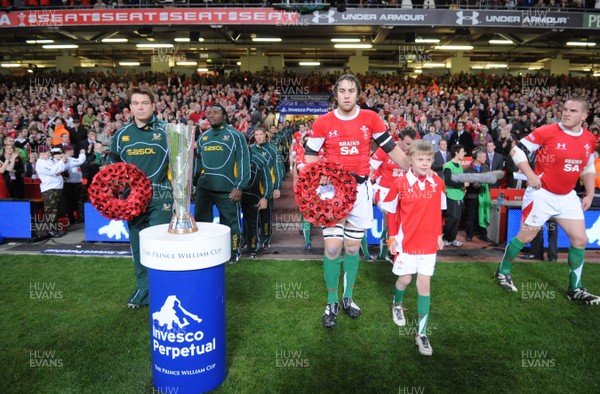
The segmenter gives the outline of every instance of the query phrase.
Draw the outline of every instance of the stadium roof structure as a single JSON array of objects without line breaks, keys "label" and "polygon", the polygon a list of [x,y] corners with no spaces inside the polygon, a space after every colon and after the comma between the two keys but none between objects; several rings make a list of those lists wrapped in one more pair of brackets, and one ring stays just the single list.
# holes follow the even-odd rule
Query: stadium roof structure
[{"label": "stadium roof structure", "polygon": [[[325,6],[318,10],[287,10],[272,8],[243,8],[236,5],[231,8],[143,8],[32,10],[0,13],[0,54],[2,62],[42,67],[54,67],[57,55],[70,55],[79,57],[82,67],[116,67],[123,61],[147,66],[158,56],[172,56],[175,61],[188,61],[187,65],[235,69],[242,56],[248,55],[283,56],[285,66],[297,66],[300,61],[319,61],[319,68],[342,67],[347,64],[348,57],[358,52],[368,56],[370,70],[411,70],[423,67],[443,68],[448,58],[457,54],[457,49],[444,50],[444,46],[469,45],[473,49],[461,50],[475,68],[503,68],[533,70],[543,68],[544,62],[559,57],[569,61],[571,71],[592,72],[600,69],[600,14],[577,11],[550,11],[534,8],[523,10],[489,9],[410,9],[388,8],[348,8],[343,12]],[[354,39],[354,44],[364,44],[362,49],[336,48],[333,38]],[[277,42],[255,40],[261,38],[279,38]],[[71,45],[67,48],[42,47],[48,45]],[[566,45],[573,41],[580,45]],[[158,49],[156,44],[166,44]]]}]

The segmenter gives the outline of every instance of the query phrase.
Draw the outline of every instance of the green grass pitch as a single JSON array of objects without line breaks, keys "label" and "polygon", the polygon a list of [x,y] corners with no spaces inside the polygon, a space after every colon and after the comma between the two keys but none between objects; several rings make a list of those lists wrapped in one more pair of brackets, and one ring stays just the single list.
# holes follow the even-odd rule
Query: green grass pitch
[{"label": "green grass pitch", "polygon": [[[565,263],[516,263],[512,271],[519,293],[506,293],[493,283],[494,263],[438,263],[432,282],[432,297],[429,330],[433,357],[420,356],[413,343],[416,326],[416,291],[413,281],[405,297],[407,328],[395,327],[390,315],[395,277],[388,262],[361,262],[354,297],[364,314],[356,321],[341,313],[335,330],[324,330],[320,319],[327,299],[320,261],[243,261],[227,267],[227,343],[228,377],[215,393],[563,393],[567,392],[598,393],[600,307],[573,304],[564,297],[569,274]],[[59,256],[1,255],[0,260],[0,316],[0,393],[153,393],[148,309],[127,310],[124,303],[133,289],[133,277],[130,259]],[[600,265],[586,264],[583,280],[592,292],[600,292]]]}]

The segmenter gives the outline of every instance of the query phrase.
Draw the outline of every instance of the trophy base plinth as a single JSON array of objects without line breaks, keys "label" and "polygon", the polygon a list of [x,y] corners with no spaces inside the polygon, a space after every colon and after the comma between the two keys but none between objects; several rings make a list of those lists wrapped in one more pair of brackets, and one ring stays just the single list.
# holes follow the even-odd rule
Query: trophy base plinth
[{"label": "trophy base plinth", "polygon": [[185,215],[181,216],[174,215],[171,220],[168,229],[168,233],[177,234],[187,234],[197,232],[198,230],[194,217],[190,213]]}]

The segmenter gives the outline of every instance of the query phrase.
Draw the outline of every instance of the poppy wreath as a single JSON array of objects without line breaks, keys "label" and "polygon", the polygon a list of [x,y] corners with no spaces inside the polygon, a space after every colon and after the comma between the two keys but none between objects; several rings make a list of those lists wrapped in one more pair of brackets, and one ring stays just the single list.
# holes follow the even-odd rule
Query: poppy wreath
[{"label": "poppy wreath", "polygon": [[[98,172],[91,183],[88,191],[92,205],[105,217],[111,219],[119,219],[128,221],[146,211],[149,202],[152,196],[152,185],[150,179],[146,176],[144,172],[134,165],[120,162],[108,165]],[[128,190],[130,192],[125,199],[125,195]]]},{"label": "poppy wreath", "polygon": [[[356,200],[357,190],[357,184],[356,179],[339,164],[323,161],[318,161],[306,165],[300,173],[297,180],[297,186],[295,198],[301,213],[307,221],[313,224],[329,227],[334,225],[342,219],[348,216],[353,207]],[[326,176],[330,178],[330,182],[335,190],[334,197],[329,199],[323,199],[316,193],[322,176]]]}]

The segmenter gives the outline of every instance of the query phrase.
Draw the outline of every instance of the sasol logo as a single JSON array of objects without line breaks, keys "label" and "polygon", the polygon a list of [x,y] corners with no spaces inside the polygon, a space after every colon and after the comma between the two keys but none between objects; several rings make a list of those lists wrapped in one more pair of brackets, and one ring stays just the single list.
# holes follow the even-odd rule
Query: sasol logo
[{"label": "sasol logo", "polygon": [[[456,13],[457,17],[456,23],[460,25],[476,25],[480,24],[478,18],[479,14],[478,12],[466,11],[459,11]],[[469,21],[467,22],[465,24],[465,21]]]},{"label": "sasol logo", "polygon": [[336,14],[334,10],[328,10],[327,12],[322,13],[319,11],[314,11],[313,14],[312,22],[317,24],[319,23],[323,23],[322,19],[326,19],[325,23],[331,23],[335,22],[335,18],[332,16]]},{"label": "sasol logo", "polygon": [[153,324],[152,328],[153,344],[153,350],[158,352],[162,355],[175,359],[181,357],[199,356],[216,349],[216,338],[214,337],[208,342],[206,342],[204,333],[201,329],[196,329],[203,320],[196,315],[186,310],[175,295],[171,295],[166,298],[165,302],[159,311],[152,313]]},{"label": "sasol logo", "polygon": [[140,148],[136,149],[127,149],[127,155],[133,156],[142,155],[155,155],[156,153],[153,148]]}]

